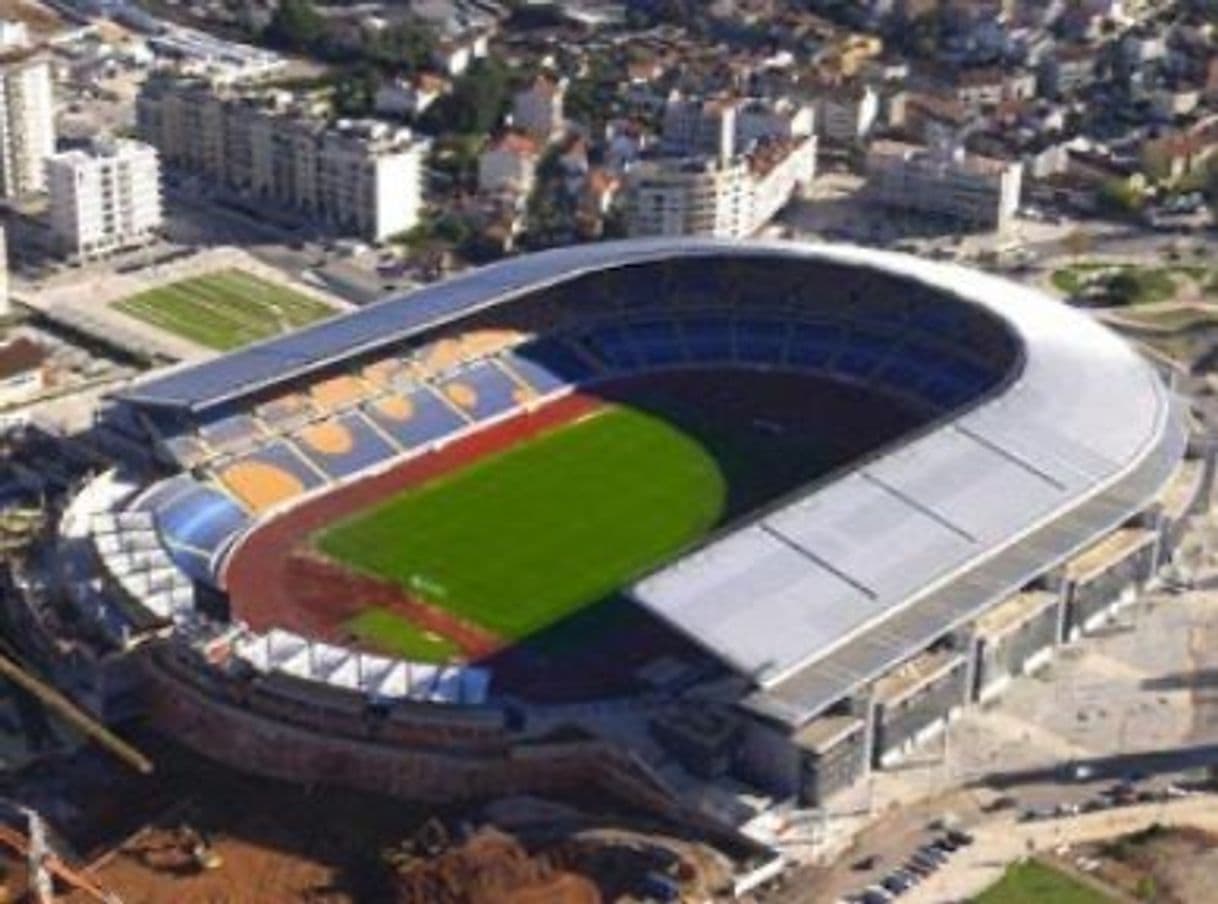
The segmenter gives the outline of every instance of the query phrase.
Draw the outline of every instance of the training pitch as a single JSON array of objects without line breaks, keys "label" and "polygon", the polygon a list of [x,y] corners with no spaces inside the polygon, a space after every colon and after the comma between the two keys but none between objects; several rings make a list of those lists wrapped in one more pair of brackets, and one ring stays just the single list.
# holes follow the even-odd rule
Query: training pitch
[{"label": "training pitch", "polygon": [[146,291],[114,303],[114,309],[171,333],[216,350],[229,350],[300,327],[333,314],[334,310],[323,302],[239,270],[231,269],[184,280]]},{"label": "training pitch", "polygon": [[509,640],[520,639],[617,590],[633,578],[670,559],[720,521],[726,501],[727,485],[714,457],[695,440],[660,418],[628,407],[608,406],[574,423],[421,486],[322,532],[315,540],[322,552],[354,569],[399,583],[414,596]]}]

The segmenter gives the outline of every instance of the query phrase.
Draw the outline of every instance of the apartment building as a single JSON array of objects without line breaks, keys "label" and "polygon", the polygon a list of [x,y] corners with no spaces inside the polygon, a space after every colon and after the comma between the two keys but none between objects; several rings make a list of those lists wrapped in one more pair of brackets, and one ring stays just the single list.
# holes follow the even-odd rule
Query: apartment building
[{"label": "apartment building", "polygon": [[137,126],[140,137],[157,147],[166,165],[196,172],[251,201],[269,203],[372,241],[380,241],[417,225],[422,201],[423,160],[428,146],[407,129],[372,120],[326,120],[323,110],[285,92],[241,93],[202,82],[150,78],[137,99]]},{"label": "apartment building", "polygon": [[968,154],[958,145],[947,144],[926,148],[898,142],[884,141],[874,143],[867,157],[867,191],[872,200],[892,207],[940,216],[974,228],[1002,229],[1018,210],[1022,180],[1021,164]]},{"label": "apartment building", "polygon": [[91,258],[151,241],[162,223],[159,158],[155,149],[145,143],[128,140],[95,141],[88,149],[73,149],[48,157],[47,170],[50,199],[49,220],[53,236],[60,253],[75,259]]},{"label": "apartment building", "polygon": [[565,79],[555,79],[547,75],[539,75],[530,86],[514,95],[512,113],[512,125],[544,145],[562,137],[566,130],[563,107],[567,83]]},{"label": "apartment building", "polygon": [[541,153],[538,143],[530,136],[519,132],[509,131],[495,138],[482,153],[479,158],[478,186],[480,191],[490,194],[503,194],[525,197],[531,193],[536,180],[536,172]]},{"label": "apartment building", "polygon": [[685,98],[675,94],[665,104],[662,129],[662,144],[666,152],[675,156],[706,155],[714,158],[722,164],[730,160],[736,153],[736,122],[738,101],[730,98],[703,99]]},{"label": "apartment building", "polygon": [[43,192],[46,187],[45,161],[55,150],[54,114],[51,69],[48,58],[37,48],[25,43],[24,28],[15,33],[9,28],[4,37],[6,43],[0,45],[0,198],[15,199]]},{"label": "apartment building", "polygon": [[669,236],[690,235],[738,238],[750,236],[763,226],[796,194],[812,181],[815,173],[816,139],[810,136],[798,139],[775,139],[758,143],[750,152],[726,162],[710,157],[656,160],[637,165],[628,174],[629,195],[627,227],[631,236]]}]

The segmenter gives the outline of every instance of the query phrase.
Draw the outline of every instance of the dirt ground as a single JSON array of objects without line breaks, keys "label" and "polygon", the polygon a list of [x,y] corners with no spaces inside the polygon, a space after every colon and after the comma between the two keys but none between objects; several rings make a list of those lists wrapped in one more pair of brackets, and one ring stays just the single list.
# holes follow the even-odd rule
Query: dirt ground
[{"label": "dirt ground", "polygon": [[[199,758],[150,732],[135,732],[130,739],[157,764],[153,776],[138,776],[89,748],[0,781],[0,794],[44,814],[54,848],[90,882],[118,895],[125,904],[265,902],[480,904],[593,904],[637,897],[648,872],[668,874],[685,889],[701,892],[721,885],[732,869],[729,857],[672,827],[593,792],[562,802],[532,798],[510,798],[441,810],[339,789],[305,788],[236,773]],[[0,881],[17,900],[28,884],[24,862],[0,849]],[[94,901],[87,893],[60,885],[57,900],[77,904]]]}]

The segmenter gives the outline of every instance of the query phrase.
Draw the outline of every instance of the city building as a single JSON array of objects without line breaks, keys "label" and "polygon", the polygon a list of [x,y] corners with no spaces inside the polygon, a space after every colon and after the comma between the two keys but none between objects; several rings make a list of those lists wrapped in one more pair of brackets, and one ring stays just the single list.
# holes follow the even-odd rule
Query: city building
[{"label": "city building", "polygon": [[869,84],[850,84],[829,90],[820,97],[817,112],[817,122],[820,135],[827,140],[842,144],[849,144],[866,138],[874,126],[879,113],[879,95]]},{"label": "city building", "polygon": [[327,120],[319,109],[284,92],[239,93],[198,81],[149,79],[137,100],[137,124],[140,137],[157,147],[164,165],[197,172],[250,202],[268,203],[375,242],[416,226],[421,208],[423,160],[428,146],[407,129],[372,120]]},{"label": "city building", "polygon": [[768,222],[789,200],[811,182],[815,174],[816,138],[809,137],[791,140],[774,139],[757,142],[749,152],[725,162],[709,157],[672,158],[642,163],[628,172],[629,198],[627,228],[631,236],[708,236],[738,238],[750,236]]},{"label": "city building", "polygon": [[516,93],[513,100],[512,121],[514,127],[526,133],[541,143],[546,144],[561,137],[565,131],[565,123],[563,115],[563,105],[567,84],[565,80],[558,80],[546,75],[539,75],[529,87]]},{"label": "city building", "polygon": [[968,154],[958,145],[944,144],[927,148],[898,142],[884,141],[874,143],[867,157],[867,192],[873,201],[893,207],[946,218],[974,227],[1001,229],[1014,215],[1019,205],[1023,170],[1018,162],[1009,162]]},{"label": "city building", "polygon": [[707,155],[724,164],[736,154],[737,102],[731,99],[687,99],[674,94],[665,105],[662,130],[662,144],[665,152],[677,156]]},{"label": "city building", "polygon": [[743,161],[723,163],[711,158],[663,159],[640,164],[629,172],[629,194],[627,228],[630,236],[673,236],[692,235],[739,238],[751,233],[751,197],[748,168]]},{"label": "city building", "polygon": [[160,190],[160,165],[156,150],[149,145],[131,140],[96,141],[87,149],[73,149],[48,157],[49,223],[58,249],[67,256],[78,259],[93,257],[145,243],[153,239],[162,222],[162,208]]},{"label": "city building", "polygon": [[389,81],[379,86],[374,96],[374,111],[379,115],[412,117],[421,115],[439,99],[451,90],[451,81],[433,73],[423,72],[412,77]]},{"label": "city building", "polygon": [[46,186],[45,159],[54,152],[55,141],[53,95],[50,62],[40,49],[29,44],[24,29],[9,26],[5,31],[0,49],[0,197],[15,199],[43,192]]},{"label": "city building", "polygon": [[478,180],[479,188],[484,193],[508,193],[523,196],[530,194],[534,184],[540,152],[537,142],[529,136],[518,132],[507,132],[492,142],[480,155]]}]

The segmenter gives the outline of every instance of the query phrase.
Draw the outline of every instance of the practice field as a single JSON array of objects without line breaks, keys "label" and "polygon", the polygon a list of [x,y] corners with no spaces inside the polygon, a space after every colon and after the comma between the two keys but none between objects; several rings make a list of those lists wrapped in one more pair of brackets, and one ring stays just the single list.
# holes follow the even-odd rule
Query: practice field
[{"label": "practice field", "polygon": [[146,291],[114,303],[114,309],[174,334],[216,350],[229,350],[300,327],[333,314],[334,310],[323,302],[239,270],[231,269],[184,280]]},{"label": "practice field", "polygon": [[727,484],[714,457],[697,441],[657,416],[627,407],[608,406],[576,422],[419,487],[321,533],[315,540],[322,552],[360,571],[401,583],[411,594],[508,639],[520,639],[615,591],[631,579],[661,563],[704,534],[719,521],[727,501]]}]

